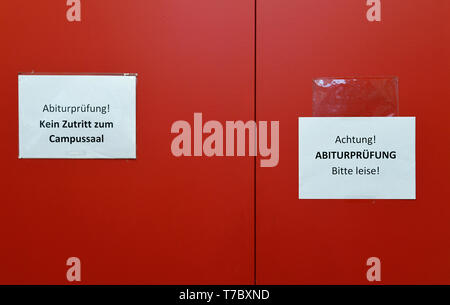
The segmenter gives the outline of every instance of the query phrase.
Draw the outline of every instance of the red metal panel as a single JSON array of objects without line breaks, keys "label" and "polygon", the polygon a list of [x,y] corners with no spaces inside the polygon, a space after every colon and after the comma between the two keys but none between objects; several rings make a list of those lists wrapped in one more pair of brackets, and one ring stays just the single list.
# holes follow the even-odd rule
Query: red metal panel
[{"label": "red metal panel", "polygon": [[[253,1],[231,0],[182,0],[82,1],[82,22],[67,22],[65,1],[47,0],[33,2],[3,1],[0,5],[2,107],[0,167],[2,171],[0,218],[0,283],[65,283],[66,259],[71,256],[81,257],[83,283],[213,284],[220,283],[249,284],[253,282],[253,160],[249,158],[174,158],[170,151],[170,125],[176,120],[192,120],[193,111],[203,112],[204,120],[250,120],[253,114]],[[367,22],[365,1],[349,0],[259,0],[258,6],[257,120],[280,120],[280,164],[274,168],[257,168],[257,282],[263,284],[365,283],[366,259],[374,255],[381,258],[383,283],[449,283],[450,230],[447,181],[450,168],[447,121],[449,92],[446,87],[449,77],[449,25],[446,21],[450,3],[445,0],[382,0],[382,23]],[[298,200],[297,116],[311,115],[311,79],[318,76],[398,75],[400,79],[400,115],[417,115],[417,201],[317,200]],[[139,74],[137,107],[138,157],[137,161],[103,160],[17,160],[17,72],[135,72]]]},{"label": "red metal panel", "polygon": [[[0,85],[2,95],[0,129],[1,140],[0,165],[2,175],[0,209],[0,283],[66,284],[66,259],[74,255],[82,260],[82,283],[203,284],[231,283],[248,285],[253,281],[253,160],[249,158],[176,158],[171,154],[170,145],[174,135],[169,134],[171,125],[176,120],[193,121],[193,112],[202,112],[205,120],[250,120],[253,116],[253,1],[231,0],[185,0],[82,1],[82,21],[70,23],[66,19],[66,1],[48,0],[44,1],[0,1],[0,24],[2,44],[0,51],[1,64]],[[17,73],[34,71],[41,72],[138,72],[137,107],[137,160],[18,160],[17,87]]]},{"label": "red metal panel", "polygon": [[[366,260],[373,255],[381,259],[382,283],[450,283],[450,206],[448,201],[450,189],[446,186],[450,169],[448,134],[450,130],[448,122],[450,94],[448,88],[450,66],[449,51],[450,35],[448,19],[450,10],[450,2],[445,0],[396,0],[382,1],[382,22],[368,22],[366,18],[366,1],[346,0],[287,0],[267,1],[258,1],[257,120],[280,120],[280,162],[277,168],[257,168],[257,283],[262,284],[366,284]],[[417,116],[417,200],[298,200],[298,143],[297,116],[311,116],[311,80],[319,76],[345,76],[398,75],[400,84],[400,116]]]}]

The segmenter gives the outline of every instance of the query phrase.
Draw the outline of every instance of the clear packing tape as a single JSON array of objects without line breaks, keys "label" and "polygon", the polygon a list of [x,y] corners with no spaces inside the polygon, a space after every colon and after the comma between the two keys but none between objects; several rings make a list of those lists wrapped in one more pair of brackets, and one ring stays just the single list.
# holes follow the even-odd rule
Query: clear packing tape
[{"label": "clear packing tape", "polygon": [[398,77],[322,77],[313,79],[313,104],[312,115],[318,117],[339,117],[376,116],[380,117],[387,116],[395,116],[399,115],[399,110]]}]

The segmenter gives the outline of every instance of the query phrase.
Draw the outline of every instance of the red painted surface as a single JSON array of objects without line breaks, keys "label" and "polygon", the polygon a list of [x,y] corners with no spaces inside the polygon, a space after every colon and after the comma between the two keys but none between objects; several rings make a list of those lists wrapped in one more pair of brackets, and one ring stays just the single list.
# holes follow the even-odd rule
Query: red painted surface
[{"label": "red painted surface", "polygon": [[[0,167],[2,175],[0,205],[0,284],[65,284],[66,258],[76,256],[82,260],[82,283],[93,284],[250,284],[254,282],[253,159],[248,157],[222,158],[174,158],[170,151],[170,124],[181,119],[191,121],[195,112],[202,112],[205,120],[248,120],[253,118],[254,2],[239,0],[183,0],[82,1],[82,23],[68,23],[65,1],[5,1],[0,2],[1,64],[0,83],[2,102]],[[450,49],[449,0],[382,0],[382,23],[367,22],[365,0],[258,0],[257,71],[257,120],[280,120],[280,164],[274,168],[257,168],[257,284],[323,284],[366,283],[366,259],[372,256],[380,257],[382,265],[382,283],[450,283],[450,214],[448,176],[450,170],[448,137]],[[417,200],[298,200],[297,116],[311,116],[311,79],[320,76],[398,75],[400,86],[400,115],[417,116]],[[17,95],[17,72],[138,72],[137,107],[137,160],[18,160]]]},{"label": "red painted surface", "polygon": [[[258,13],[258,120],[280,120],[280,162],[278,167],[270,169],[257,168],[257,283],[265,284],[366,284],[366,260],[373,255],[381,259],[381,279],[384,284],[404,283],[450,283],[450,212],[448,180],[450,168],[448,135],[450,130],[448,122],[450,93],[448,86],[450,79],[450,31],[449,22],[450,2],[445,0],[398,0],[382,1],[382,23],[371,23],[366,20],[366,1],[305,0],[301,1],[281,0],[277,1],[259,1]],[[417,116],[417,200],[298,200],[298,147],[297,116],[311,116],[312,78],[323,76],[346,76],[351,75],[395,75],[399,76],[400,116]]]},{"label": "red painted surface", "polygon": [[[66,1],[0,1],[0,26],[2,39],[0,84],[2,93],[0,129],[1,140],[0,165],[2,175],[0,209],[0,283],[66,284],[66,258],[78,256],[82,263],[82,283],[151,284],[225,284],[253,284],[253,158],[176,158],[171,155],[170,144],[175,135],[170,134],[171,124],[178,119],[192,121],[194,111],[202,112],[205,120],[249,119],[253,118],[253,2],[237,0],[155,1],[142,0],[138,1],[82,1],[82,23],[69,23],[66,19]],[[17,72],[138,72],[137,105],[137,160],[18,160]]]}]

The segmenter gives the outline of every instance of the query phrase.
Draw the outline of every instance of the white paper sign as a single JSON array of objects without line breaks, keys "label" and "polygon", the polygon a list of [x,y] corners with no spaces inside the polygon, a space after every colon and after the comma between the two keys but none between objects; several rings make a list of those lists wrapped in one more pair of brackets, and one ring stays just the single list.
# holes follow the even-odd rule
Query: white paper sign
[{"label": "white paper sign", "polygon": [[307,117],[299,119],[299,199],[415,199],[415,117]]},{"label": "white paper sign", "polygon": [[136,158],[136,76],[132,75],[19,75],[19,158],[125,158],[129,159]]}]

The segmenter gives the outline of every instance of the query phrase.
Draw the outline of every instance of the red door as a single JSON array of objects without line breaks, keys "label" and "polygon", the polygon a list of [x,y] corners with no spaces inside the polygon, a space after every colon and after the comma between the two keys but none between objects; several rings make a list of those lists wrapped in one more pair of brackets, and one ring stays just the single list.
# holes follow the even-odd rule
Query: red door
[{"label": "red door", "polygon": [[[448,20],[450,9],[450,2],[445,0],[398,0],[382,1],[381,22],[368,22],[366,1],[346,0],[287,0],[267,1],[258,1],[258,35],[257,120],[280,120],[280,163],[273,169],[257,168],[257,283],[262,284],[366,284],[367,258],[378,257],[381,261],[381,279],[384,284],[398,283],[411,284],[450,283],[450,213],[448,179],[450,146],[447,140],[450,129],[448,122],[450,94],[448,88],[450,61],[450,30]],[[399,76],[400,116],[417,116],[416,162],[417,176],[417,200],[298,200],[298,133],[297,116],[311,116],[312,78],[322,76],[348,76],[395,75]]]},{"label": "red door", "polygon": [[[43,1],[2,1],[0,5],[0,26],[2,45],[0,49],[2,106],[0,167],[2,175],[0,207],[0,284],[66,284],[66,259],[75,255],[82,261],[82,282],[89,284],[251,284],[254,280],[254,162],[250,157],[209,158],[205,157],[177,158],[170,153],[170,125],[177,120],[193,121],[193,112],[203,112],[203,120],[253,120],[254,94],[254,1],[240,0],[135,0],[131,2],[113,0],[82,1],[82,22],[67,22],[65,1],[47,0]],[[382,283],[450,283],[450,230],[447,180],[450,169],[447,119],[448,113],[449,45],[450,29],[447,21],[450,3],[446,0],[382,0],[382,22],[367,22],[365,0],[257,0],[257,120],[280,120],[280,163],[274,168],[256,168],[256,279],[258,284],[323,284],[366,283],[367,258],[375,256],[382,260]],[[417,200],[298,200],[297,116],[311,116],[311,81],[315,76],[398,75],[400,80],[400,115],[417,116]],[[17,73],[30,71],[42,72],[101,73],[138,72],[137,103],[137,160],[18,160]]]},{"label": "red door", "polygon": [[[177,120],[193,121],[193,112],[202,112],[204,120],[250,120],[253,116],[253,1],[231,0],[183,0],[81,1],[81,22],[68,22],[66,18],[66,1],[0,1],[0,24],[2,45],[0,49],[2,106],[0,167],[2,175],[0,207],[0,283],[19,284],[66,284],[66,260],[73,256],[81,258],[82,283],[153,284],[253,284],[253,160],[249,158],[175,158],[171,152],[171,124]],[[137,98],[137,160],[18,160],[17,73],[32,71],[40,72],[103,73],[127,72],[138,73]]]}]

